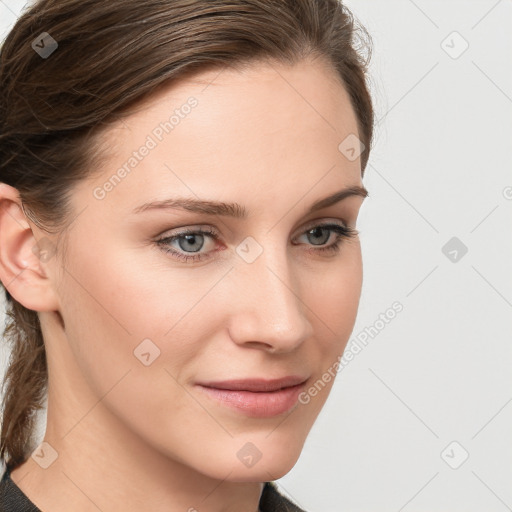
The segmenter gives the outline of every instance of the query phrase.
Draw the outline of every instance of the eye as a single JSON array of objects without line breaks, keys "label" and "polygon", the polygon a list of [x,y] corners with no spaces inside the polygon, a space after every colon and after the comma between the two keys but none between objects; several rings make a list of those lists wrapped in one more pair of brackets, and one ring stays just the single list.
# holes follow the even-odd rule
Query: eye
[{"label": "eye", "polygon": [[327,243],[334,232],[335,238],[334,242],[327,246],[309,250],[311,251],[324,254],[325,253],[329,253],[334,254],[339,252],[343,240],[355,238],[358,236],[359,232],[353,228],[350,227],[343,224],[330,223],[328,224],[323,224],[310,228],[301,236],[305,236],[308,240],[312,240],[314,241],[313,245],[323,245]]},{"label": "eye", "polygon": [[[177,259],[183,261],[199,261],[209,256],[203,253],[199,253],[204,244],[205,236],[217,240],[219,238],[215,231],[209,228],[205,229],[188,229],[174,235],[157,240],[156,242],[164,252],[168,253]],[[175,242],[178,242],[178,251],[170,245]],[[186,251],[184,253],[179,251]]]},{"label": "eye", "polygon": [[[162,250],[178,260],[188,262],[196,262],[204,259],[211,258],[210,254],[216,251],[205,252],[200,252],[204,245],[205,238],[210,238],[215,241],[219,240],[218,234],[211,228],[205,229],[188,229],[170,236],[167,236],[157,240],[155,242]],[[323,254],[328,253],[335,253],[339,252],[341,243],[344,239],[348,239],[357,237],[358,231],[346,225],[334,223],[328,223],[315,226],[309,229],[300,236],[307,238],[307,242],[314,246],[310,251]],[[333,242],[325,247],[315,247],[325,245],[332,237],[333,233],[336,236]]]}]

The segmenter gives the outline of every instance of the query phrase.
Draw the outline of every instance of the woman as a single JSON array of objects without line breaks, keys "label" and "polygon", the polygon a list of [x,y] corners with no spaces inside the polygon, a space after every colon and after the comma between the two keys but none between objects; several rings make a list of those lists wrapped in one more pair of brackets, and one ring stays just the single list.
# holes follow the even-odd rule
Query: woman
[{"label": "woman", "polygon": [[[13,353],[5,378],[0,456],[6,461],[0,503],[4,510],[42,510],[46,512],[105,510],[266,511],[302,509],[279,493],[273,481],[291,471],[332,386],[338,363],[356,319],[362,280],[361,252],[355,222],[367,192],[361,183],[372,143],[373,111],[366,78],[367,64],[355,45],[355,35],[368,35],[337,0],[223,0],[148,0],[40,0],[24,13],[6,38],[0,57],[1,118],[0,151],[0,277],[8,297],[9,320],[5,334]],[[44,441],[34,441],[35,414],[48,400]]]}]

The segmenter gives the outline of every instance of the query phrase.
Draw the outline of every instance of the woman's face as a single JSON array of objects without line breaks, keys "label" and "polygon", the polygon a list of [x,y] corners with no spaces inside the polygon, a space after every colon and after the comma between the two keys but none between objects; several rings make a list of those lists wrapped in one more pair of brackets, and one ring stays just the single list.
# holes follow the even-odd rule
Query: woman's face
[{"label": "woman's face", "polygon": [[[160,91],[128,118],[107,129],[104,136],[114,147],[108,162],[91,179],[80,182],[71,199],[76,218],[69,229],[66,260],[49,259],[47,265],[58,299],[63,327],[43,321],[50,371],[49,426],[57,417],[57,406],[70,397],[68,428],[74,428],[101,397],[102,409],[96,411],[95,421],[132,434],[148,449],[209,476],[237,481],[263,481],[281,477],[294,466],[309,432],[331,389],[337,362],[353,329],[361,291],[362,269],[359,239],[340,236],[338,249],[333,248],[344,225],[354,229],[363,197],[354,193],[310,211],[313,205],[347,188],[362,186],[356,119],[347,94],[326,64],[304,61],[292,67],[279,64],[255,64],[243,71],[209,71]],[[292,377],[305,384],[279,392],[261,392],[264,381]],[[257,379],[252,383],[225,382],[243,379]]]}]

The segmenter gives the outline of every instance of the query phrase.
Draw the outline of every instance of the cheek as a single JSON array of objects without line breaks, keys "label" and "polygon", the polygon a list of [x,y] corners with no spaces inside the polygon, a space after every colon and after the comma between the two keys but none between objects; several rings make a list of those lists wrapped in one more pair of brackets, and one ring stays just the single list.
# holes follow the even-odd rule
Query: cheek
[{"label": "cheek", "polygon": [[351,247],[350,253],[347,249],[344,256],[327,268],[316,280],[309,275],[308,282],[303,284],[305,289],[304,300],[312,311],[312,319],[318,327],[317,333],[326,331],[326,338],[332,342],[327,345],[332,348],[331,352],[338,353],[343,349],[354,326],[358,309],[362,286],[362,264],[359,246]]},{"label": "cheek", "polygon": [[317,279],[315,283],[309,276],[306,285],[307,292],[304,296],[304,301],[313,312],[309,316],[314,327],[314,337],[308,347],[308,360],[312,363],[313,373],[313,378],[299,400],[299,408],[309,429],[326,402],[338,373],[338,364],[353,330],[357,315],[362,284],[362,268],[361,253],[357,245],[350,253],[346,252],[344,256]]},{"label": "cheek", "polygon": [[[200,357],[203,344],[207,340],[220,308],[213,289],[219,278],[218,272],[195,270],[171,269],[161,263],[165,260],[139,257],[132,251],[103,247],[101,259],[77,254],[68,256],[73,263],[62,285],[62,314],[71,351],[84,376],[96,393],[100,396],[129,371],[131,380],[141,378],[140,389],[154,389],[168,398],[173,380],[166,370],[181,381],[192,360]],[[225,312],[230,310],[224,306]]]},{"label": "cheek", "polygon": [[149,294],[140,301],[140,292],[146,283],[144,274],[136,275],[123,265],[109,257],[108,250],[103,250],[100,258],[89,255],[70,254],[69,258],[70,264],[61,287],[61,313],[64,320],[66,337],[71,351],[84,376],[99,395],[104,393],[123,375],[129,370],[141,364],[134,356],[133,351],[142,340],[157,335],[158,324],[152,315],[153,309]]},{"label": "cheek", "polygon": [[[153,279],[142,272],[132,272],[137,263],[117,260],[117,264],[110,264],[105,251],[101,263],[92,259],[75,259],[75,264],[63,286],[62,311],[70,352],[65,355],[74,361],[68,365],[62,360],[64,368],[75,365],[82,378],[73,390],[83,398],[87,397],[81,416],[101,399],[101,404],[127,427],[153,443],[161,443],[160,447],[164,452],[168,443],[182,443],[186,433],[197,429],[197,423],[192,420],[196,416],[206,420],[204,410],[185,393],[181,384],[181,371],[185,372],[191,361],[201,353],[197,345],[205,340],[206,333],[198,331],[197,313],[193,309],[208,287],[208,282],[199,288],[179,284],[173,290],[167,281]],[[167,274],[169,281],[173,280],[171,274]],[[101,413],[99,407],[94,414]]]}]

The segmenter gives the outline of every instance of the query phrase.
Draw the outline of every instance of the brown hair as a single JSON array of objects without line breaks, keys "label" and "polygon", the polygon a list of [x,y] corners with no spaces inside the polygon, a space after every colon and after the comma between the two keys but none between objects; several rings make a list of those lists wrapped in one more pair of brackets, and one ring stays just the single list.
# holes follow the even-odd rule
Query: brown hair
[{"label": "brown hair", "polygon": [[[69,198],[74,184],[91,175],[107,152],[99,137],[100,129],[127,114],[129,107],[151,95],[160,87],[206,68],[242,66],[258,59],[268,59],[291,64],[310,56],[321,57],[332,66],[348,93],[358,121],[359,136],[365,148],[361,156],[361,168],[364,175],[372,141],[374,117],[367,73],[371,52],[371,36],[340,0],[145,0],[39,0],[22,13],[4,41],[0,55],[0,181],[18,189],[25,215],[43,230],[64,235],[70,220]],[[34,448],[32,439],[37,411],[44,408],[48,378],[44,342],[37,312],[25,308],[6,291],[8,322],[3,336],[12,351],[3,383],[3,408],[0,441],[0,456],[11,469],[24,462]]]}]

